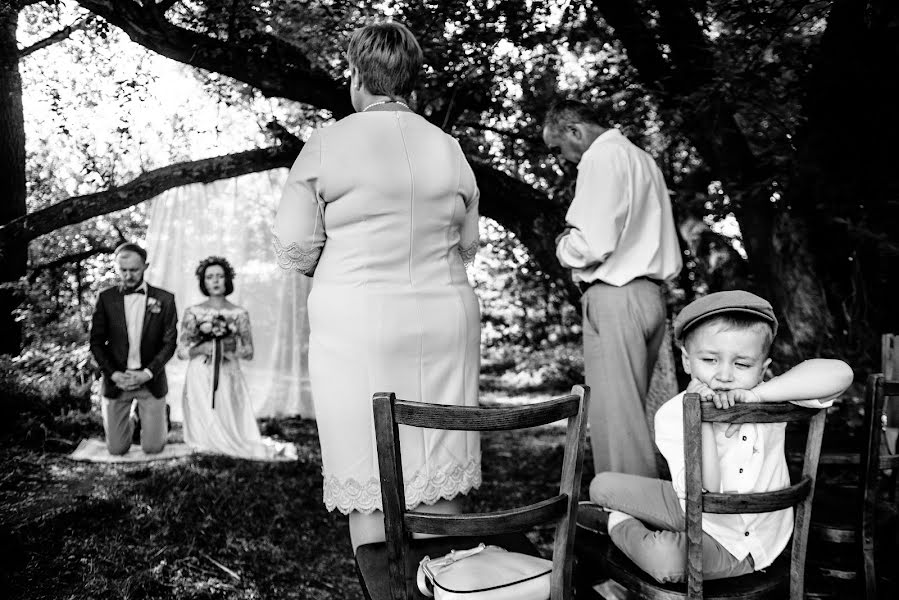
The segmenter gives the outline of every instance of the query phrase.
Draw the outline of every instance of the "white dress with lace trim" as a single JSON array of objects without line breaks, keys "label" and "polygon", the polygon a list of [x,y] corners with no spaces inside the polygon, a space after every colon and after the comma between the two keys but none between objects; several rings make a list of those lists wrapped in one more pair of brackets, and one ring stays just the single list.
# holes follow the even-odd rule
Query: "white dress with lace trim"
[{"label": "white dress with lace trim", "polygon": [[[420,504],[432,505],[442,499],[451,500],[459,494],[465,494],[481,485],[482,481],[480,459],[471,459],[466,466],[455,464],[427,475],[423,470],[419,470],[405,485],[405,501],[407,509],[411,509]],[[336,476],[325,477],[323,495],[327,510],[332,511],[336,509],[345,514],[355,511],[367,514],[377,510],[382,510],[382,499],[379,479],[371,478],[363,483],[353,479],[341,481]]]}]

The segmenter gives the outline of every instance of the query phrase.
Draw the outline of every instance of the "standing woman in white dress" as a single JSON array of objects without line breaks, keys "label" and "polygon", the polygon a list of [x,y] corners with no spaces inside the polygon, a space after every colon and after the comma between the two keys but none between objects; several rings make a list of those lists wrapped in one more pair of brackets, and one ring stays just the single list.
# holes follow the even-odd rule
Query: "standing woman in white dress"
[{"label": "standing woman in white dress", "polygon": [[[365,26],[353,33],[348,49],[351,100],[356,113],[313,132],[293,166],[284,189],[273,229],[280,265],[315,277],[308,303],[310,327],[309,360],[310,378],[322,453],[325,508],[348,514],[353,548],[385,539],[371,400],[374,392],[394,392],[402,399],[458,406],[478,406],[480,310],[464,266],[473,259],[478,245],[478,191],[472,171],[456,140],[411,110],[406,102],[422,65],[422,51],[411,31],[397,23],[384,23]],[[400,428],[407,507],[423,506],[428,511],[458,512],[458,496],[481,484],[480,440],[476,432]]]},{"label": "standing woman in white dress", "polygon": [[184,439],[186,444],[197,451],[257,460],[296,460],[296,450],[292,444],[277,442],[261,437],[252,409],[249,392],[240,365],[241,360],[252,360],[254,351],[248,311],[226,299],[234,290],[234,271],[229,262],[221,257],[212,256],[202,261],[196,271],[201,293],[209,298],[206,302],[186,308],[178,348],[178,357],[189,361],[183,393]]}]

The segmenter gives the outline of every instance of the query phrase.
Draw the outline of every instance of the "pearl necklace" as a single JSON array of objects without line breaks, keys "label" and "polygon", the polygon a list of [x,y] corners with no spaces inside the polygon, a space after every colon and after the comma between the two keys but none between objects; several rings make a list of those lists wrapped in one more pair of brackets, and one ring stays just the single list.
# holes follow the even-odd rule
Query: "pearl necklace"
[{"label": "pearl necklace", "polygon": [[381,100],[383,101],[378,101],[370,104],[365,107],[361,112],[365,112],[372,108],[376,106],[383,105],[389,103],[395,103],[400,105],[409,110],[409,106],[405,103],[401,101],[397,100]]}]

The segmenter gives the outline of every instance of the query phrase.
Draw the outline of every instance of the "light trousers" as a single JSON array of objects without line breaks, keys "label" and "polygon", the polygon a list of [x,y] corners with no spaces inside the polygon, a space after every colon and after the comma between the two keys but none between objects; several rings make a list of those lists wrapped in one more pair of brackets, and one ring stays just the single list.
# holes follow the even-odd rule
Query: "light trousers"
[{"label": "light trousers", "polygon": [[135,390],[122,392],[118,398],[103,397],[101,408],[107,447],[111,455],[124,455],[130,450],[134,426],[130,416],[132,401],[137,400],[138,409],[141,425],[140,441],[142,450],[147,454],[156,454],[163,450],[167,438],[166,403],[165,398],[156,398],[143,386]]},{"label": "light trousers", "polygon": [[613,471],[658,478],[654,446],[645,409],[650,380],[665,332],[665,304],[660,285],[646,278],[640,278],[620,287],[597,283],[589,287],[582,297],[585,380],[591,391],[589,422],[595,473]]},{"label": "light trousers", "polygon": [[[591,501],[608,509],[623,512],[636,518],[622,521],[609,531],[612,542],[639,567],[661,583],[684,581],[686,576],[686,525],[684,512],[670,481],[648,478],[620,473],[607,472],[597,475],[591,483],[589,493]],[[703,532],[703,577],[708,580],[733,577],[754,572],[754,564],[750,554],[742,560],[738,560],[711,536]]]}]

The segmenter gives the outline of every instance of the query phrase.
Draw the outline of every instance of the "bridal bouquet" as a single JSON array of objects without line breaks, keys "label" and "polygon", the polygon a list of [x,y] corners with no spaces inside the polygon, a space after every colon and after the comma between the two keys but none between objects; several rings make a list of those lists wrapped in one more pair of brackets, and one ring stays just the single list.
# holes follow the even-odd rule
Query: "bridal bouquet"
[{"label": "bridal bouquet", "polygon": [[224,315],[215,313],[209,313],[200,316],[198,320],[198,331],[200,335],[201,341],[210,341],[221,340],[236,333],[237,329],[236,323],[227,319]]},{"label": "bridal bouquet", "polygon": [[209,313],[200,316],[198,320],[198,331],[201,342],[213,342],[213,352],[212,357],[213,365],[212,408],[215,409],[215,393],[218,389],[221,365],[223,358],[223,342],[235,343],[233,337],[237,330],[237,324],[220,313]]}]

